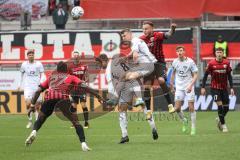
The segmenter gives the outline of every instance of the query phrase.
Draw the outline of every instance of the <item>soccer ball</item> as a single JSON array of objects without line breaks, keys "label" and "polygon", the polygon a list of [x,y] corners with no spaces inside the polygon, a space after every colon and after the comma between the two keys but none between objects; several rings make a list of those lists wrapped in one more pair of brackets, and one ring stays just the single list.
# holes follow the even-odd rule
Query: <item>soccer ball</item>
[{"label": "soccer ball", "polygon": [[75,19],[79,19],[82,15],[83,17],[84,12],[83,8],[79,6],[75,6],[73,9],[72,7],[71,14],[74,20]]}]

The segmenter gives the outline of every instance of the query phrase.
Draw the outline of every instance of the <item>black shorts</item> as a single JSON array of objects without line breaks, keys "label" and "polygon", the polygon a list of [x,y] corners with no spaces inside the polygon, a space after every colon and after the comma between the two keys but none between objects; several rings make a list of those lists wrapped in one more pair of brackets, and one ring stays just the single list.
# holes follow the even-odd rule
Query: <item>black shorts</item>
[{"label": "black shorts", "polygon": [[48,117],[52,114],[55,108],[56,104],[60,101],[62,100],[60,99],[50,99],[52,100],[47,100],[42,103],[40,111],[46,115]]},{"label": "black shorts", "polygon": [[86,102],[86,93],[85,93],[81,91],[80,92],[78,91],[72,91],[71,94],[72,98],[72,102],[78,104],[79,102],[80,99],[80,102]]},{"label": "black shorts", "polygon": [[151,81],[149,80],[153,81],[154,79],[158,79],[160,77],[164,78],[166,81],[166,63],[164,62],[157,62],[155,63],[154,64],[154,71],[149,75],[145,77],[144,76],[144,81]]},{"label": "black shorts", "polygon": [[215,102],[220,101],[224,104],[222,105],[228,105],[229,103],[229,95],[228,90],[223,90],[211,88],[211,93],[213,98]]}]

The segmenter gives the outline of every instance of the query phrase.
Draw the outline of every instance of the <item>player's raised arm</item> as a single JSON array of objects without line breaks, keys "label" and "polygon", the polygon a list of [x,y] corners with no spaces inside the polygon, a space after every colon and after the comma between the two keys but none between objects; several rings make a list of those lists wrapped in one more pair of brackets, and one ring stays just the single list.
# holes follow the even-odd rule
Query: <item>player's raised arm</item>
[{"label": "player's raised arm", "polygon": [[168,38],[172,36],[175,32],[175,30],[177,26],[175,23],[172,23],[170,27],[170,30],[164,34],[165,38]]}]

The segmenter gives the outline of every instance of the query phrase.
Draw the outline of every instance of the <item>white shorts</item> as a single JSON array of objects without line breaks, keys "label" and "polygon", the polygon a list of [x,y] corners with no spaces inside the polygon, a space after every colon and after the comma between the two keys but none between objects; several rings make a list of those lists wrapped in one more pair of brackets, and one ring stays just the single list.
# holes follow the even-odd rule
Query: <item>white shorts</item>
[{"label": "white shorts", "polygon": [[136,80],[131,80],[133,81],[129,81],[125,82],[125,84],[119,93],[120,93],[119,102],[119,104],[126,103],[130,103],[134,100],[133,99],[134,96],[138,98],[142,98],[141,89],[141,87],[138,81]]},{"label": "white shorts", "polygon": [[[33,97],[36,91],[37,90],[31,89],[27,88],[29,89],[24,89],[24,99],[27,100],[31,100]],[[42,96],[40,93],[39,99],[38,97],[37,102],[41,102],[42,100]]]},{"label": "white shorts", "polygon": [[138,73],[138,75],[139,73],[141,77],[144,77],[151,74],[154,70],[154,64],[152,63],[142,63],[140,64],[136,65],[138,66],[133,66],[130,71],[134,71]]},{"label": "white shorts", "polygon": [[186,93],[188,92],[185,90],[176,90],[175,95],[175,102],[178,101],[184,101],[186,97],[187,101],[194,101],[195,99],[195,94],[194,87],[190,93]]}]

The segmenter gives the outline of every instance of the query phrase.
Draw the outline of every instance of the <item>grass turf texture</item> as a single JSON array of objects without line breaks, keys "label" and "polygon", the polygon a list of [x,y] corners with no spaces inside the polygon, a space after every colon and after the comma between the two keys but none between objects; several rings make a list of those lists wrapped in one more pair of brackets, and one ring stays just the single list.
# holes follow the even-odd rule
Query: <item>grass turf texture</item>
[{"label": "grass turf texture", "polygon": [[161,159],[170,160],[187,160],[191,159],[198,160],[240,159],[240,142],[239,138],[240,134],[239,120],[240,112],[229,112],[226,119],[230,133],[221,133],[217,130],[215,120],[217,112],[199,112],[197,115],[197,135],[193,136],[181,133],[181,123],[175,120],[159,119],[156,122],[158,128],[159,138],[157,141],[152,140],[151,130],[147,122],[140,119],[139,122],[136,117],[129,120],[129,134],[130,142],[127,144],[117,144],[121,136],[117,113],[111,113],[90,121],[90,128],[85,130],[86,137],[89,145],[93,150],[89,152],[82,152],[79,142],[74,129],[70,129],[70,123],[59,119],[55,116],[50,117],[38,133],[37,139],[34,142],[31,147],[27,148],[23,145],[31,130],[25,128],[27,120],[26,115],[0,115],[0,160],[54,160],[117,160],[124,159],[147,160],[157,160]]}]

